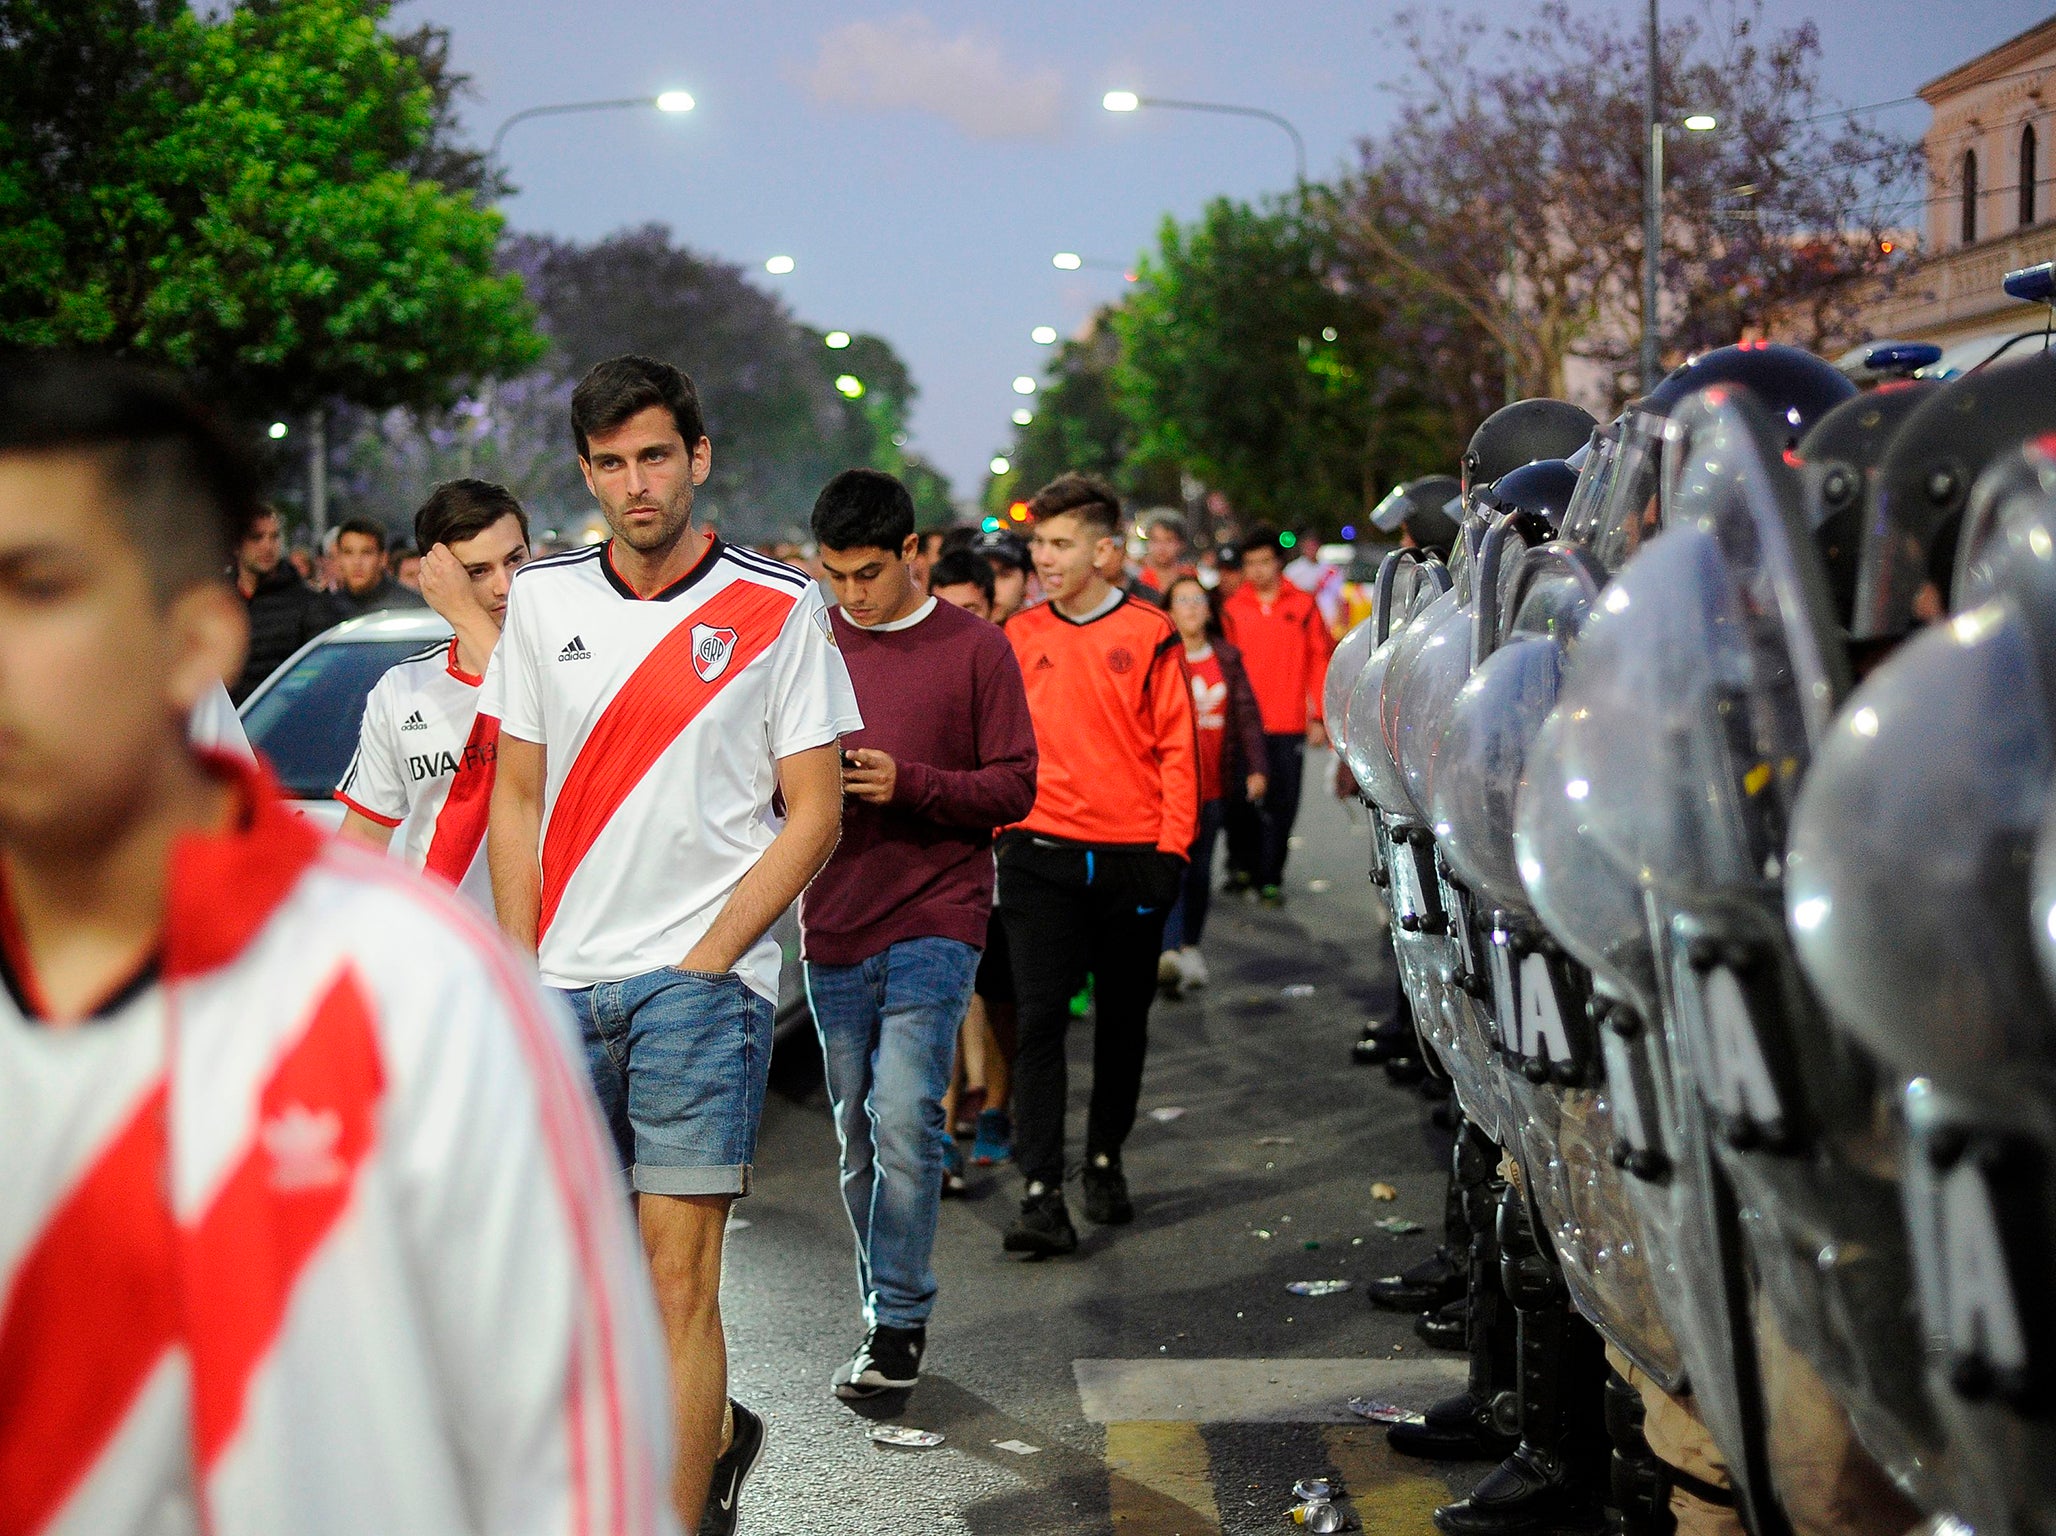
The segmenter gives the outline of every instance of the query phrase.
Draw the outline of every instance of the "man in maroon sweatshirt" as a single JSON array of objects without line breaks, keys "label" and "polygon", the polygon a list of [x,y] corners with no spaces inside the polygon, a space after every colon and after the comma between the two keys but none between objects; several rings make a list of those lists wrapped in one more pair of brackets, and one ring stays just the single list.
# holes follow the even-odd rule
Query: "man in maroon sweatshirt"
[{"label": "man in maroon sweatshirt", "polygon": [[909,563],[917,550],[911,497],[896,478],[857,468],[832,479],[813,507],[812,528],[837,606],[828,617],[856,691],[866,725],[843,739],[846,804],[840,845],[801,900],[808,998],[821,1040],[841,1152],[841,1186],[854,1234],[867,1336],[832,1379],[837,1395],[851,1400],[916,1384],[937,1288],[931,1264],[948,1134],[942,1104],[987,927],[994,885],[993,832],[1026,816],[1035,801],[1037,751],[1019,665],[1001,629],[920,591]]}]

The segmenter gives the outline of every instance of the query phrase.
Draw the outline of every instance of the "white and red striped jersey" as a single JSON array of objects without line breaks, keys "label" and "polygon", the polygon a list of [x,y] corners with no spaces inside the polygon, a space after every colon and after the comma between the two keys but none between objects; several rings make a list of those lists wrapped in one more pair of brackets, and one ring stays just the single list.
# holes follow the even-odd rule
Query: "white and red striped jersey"
[{"label": "white and red striped jersey", "polygon": [[457,886],[489,913],[494,910],[485,847],[500,722],[480,706],[482,678],[461,670],[453,637],[397,662],[376,683],[368,696],[357,749],[335,792],[337,800],[380,825],[397,829],[393,852],[414,868],[424,868]]},{"label": "white and red striped jersey", "polygon": [[[514,579],[504,633],[488,673],[505,734],[545,746],[547,759],[540,855],[539,965],[546,984],[574,990],[679,964],[777,833],[777,760],[834,741],[863,723],[818,585],[802,571],[715,539],[691,572],[652,598],[640,599],[614,569],[606,545],[528,563]],[[759,993],[776,1001],[780,958],[776,942],[766,937],[737,966],[738,974]]]},{"label": "white and red striped jersey", "polygon": [[242,784],[245,813],[229,834],[185,839],[174,852],[163,940],[151,966],[83,1023],[49,1027],[10,917],[0,925],[0,1169],[0,1526],[5,1536],[323,1536],[370,1532],[671,1533],[666,1365],[645,1270],[567,1023],[468,904],[390,861],[327,838],[287,809],[257,774],[213,760]]}]

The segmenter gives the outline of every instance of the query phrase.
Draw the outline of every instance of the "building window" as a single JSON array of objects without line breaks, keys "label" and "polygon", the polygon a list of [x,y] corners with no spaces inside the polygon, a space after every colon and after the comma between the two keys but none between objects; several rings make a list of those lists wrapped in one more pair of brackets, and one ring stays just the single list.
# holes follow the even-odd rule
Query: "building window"
[{"label": "building window", "polygon": [[2019,155],[2019,224],[2024,228],[2036,222],[2038,161],[2037,152],[2037,136],[2032,124],[2022,128]]},{"label": "building window", "polygon": [[1978,168],[1975,150],[1966,150],[1962,156],[1960,180],[1961,200],[1961,243],[1968,246],[1977,240],[1977,222]]}]

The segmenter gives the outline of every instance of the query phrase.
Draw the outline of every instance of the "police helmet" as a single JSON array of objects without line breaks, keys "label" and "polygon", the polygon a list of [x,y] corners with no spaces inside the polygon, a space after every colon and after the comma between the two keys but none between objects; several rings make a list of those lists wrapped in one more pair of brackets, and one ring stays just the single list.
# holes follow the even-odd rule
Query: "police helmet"
[{"label": "police helmet", "polygon": [[1539,460],[1563,458],[1587,443],[1598,422],[1587,412],[1570,402],[1547,398],[1534,398],[1511,403],[1488,416],[1473,433],[1462,459],[1462,488],[1467,497],[1517,468]]},{"label": "police helmet", "polygon": [[1941,386],[1936,381],[1901,379],[1840,403],[1820,419],[1799,442],[1806,517],[1828,578],[1838,622],[1846,628],[1851,624],[1860,548],[1880,466],[1898,430],[1917,407]]}]

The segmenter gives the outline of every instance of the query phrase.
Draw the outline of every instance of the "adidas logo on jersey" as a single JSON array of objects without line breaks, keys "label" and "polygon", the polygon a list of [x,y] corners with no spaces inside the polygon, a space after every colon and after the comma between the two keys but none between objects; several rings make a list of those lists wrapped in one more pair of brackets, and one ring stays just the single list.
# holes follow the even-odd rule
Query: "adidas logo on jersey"
[{"label": "adidas logo on jersey", "polygon": [[427,723],[420,712],[416,710],[410,714],[400,727],[401,731],[416,731],[426,729]]},{"label": "adidas logo on jersey", "polygon": [[332,1107],[316,1111],[295,1102],[284,1107],[261,1125],[259,1135],[270,1160],[270,1184],[281,1192],[329,1188],[344,1182],[349,1167],[338,1154],[342,1127],[340,1116]]},{"label": "adidas logo on jersey", "polygon": [[570,661],[591,659],[591,653],[586,647],[581,637],[575,636],[560,650],[558,658],[561,661]]},{"label": "adidas logo on jersey", "polygon": [[1039,671],[1053,669],[1053,663],[1046,653],[1039,656],[1033,670]]}]

